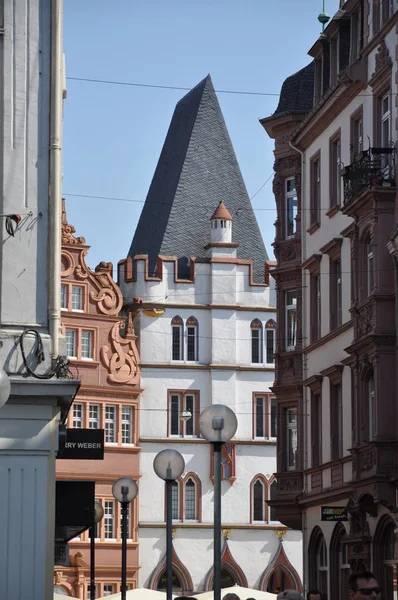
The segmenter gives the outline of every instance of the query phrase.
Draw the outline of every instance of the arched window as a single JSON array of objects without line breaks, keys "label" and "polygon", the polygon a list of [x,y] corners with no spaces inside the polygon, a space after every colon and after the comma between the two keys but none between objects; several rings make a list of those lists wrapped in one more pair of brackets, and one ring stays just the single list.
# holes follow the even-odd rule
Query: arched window
[{"label": "arched window", "polygon": [[[172,574],[172,588],[174,593],[179,593],[183,591],[183,587],[179,577],[177,573],[173,569]],[[167,580],[166,569],[160,576],[158,580],[157,589],[159,591],[166,590],[167,586]]]},{"label": "arched window", "polygon": [[[277,491],[277,482],[275,478],[269,486],[269,498],[270,500],[274,500],[276,499]],[[276,515],[276,511],[275,507],[271,506],[269,508],[269,521],[274,522],[278,520]]]},{"label": "arched window", "polygon": [[395,549],[396,545],[395,525],[393,521],[390,517],[386,516],[379,521],[374,537],[373,558],[374,569],[377,579],[381,587],[381,597],[387,600],[391,600],[396,597],[394,588],[396,584],[397,572],[397,567],[398,557]]},{"label": "arched window", "polygon": [[171,324],[172,328],[172,360],[174,361],[183,360],[183,321],[179,316],[175,316],[172,320]]},{"label": "arched window", "polygon": [[323,534],[319,527],[315,527],[312,532],[308,548],[309,556],[309,589],[317,589],[321,592],[323,600],[327,600],[327,586],[328,560],[327,549]]},{"label": "arched window", "polygon": [[252,493],[253,498],[252,502],[253,504],[252,509],[253,521],[265,521],[265,491],[263,482],[259,479],[257,479],[253,486]]},{"label": "arched window", "polygon": [[198,339],[198,322],[195,317],[191,316],[186,322],[187,334],[187,361],[198,361],[198,350],[199,346]]},{"label": "arched window", "polygon": [[251,323],[251,363],[257,364],[262,362],[262,324],[260,320],[254,319]]},{"label": "arched window", "polygon": [[266,338],[265,342],[266,346],[266,360],[267,364],[272,364],[276,361],[274,357],[275,351],[276,326],[275,320],[269,319],[265,326],[265,334]]},{"label": "arched window", "polygon": [[196,485],[192,478],[189,478],[185,484],[184,514],[184,520],[198,520],[197,511]]},{"label": "arched window", "polygon": [[277,567],[270,576],[269,581],[267,587],[267,592],[277,594],[281,591],[288,589],[295,589],[290,584],[286,586],[286,576],[285,572],[281,567]]},{"label": "arched window", "polygon": [[330,544],[330,583],[331,597],[336,600],[346,600],[349,595],[348,581],[350,573],[350,566],[348,562],[348,547],[344,540],[346,536],[346,530],[342,523],[337,523],[333,532]]}]

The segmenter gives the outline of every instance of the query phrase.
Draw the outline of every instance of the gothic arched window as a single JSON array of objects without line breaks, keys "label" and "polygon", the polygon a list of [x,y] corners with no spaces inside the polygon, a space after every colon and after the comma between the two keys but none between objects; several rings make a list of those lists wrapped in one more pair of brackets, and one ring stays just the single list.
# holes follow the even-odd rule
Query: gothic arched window
[{"label": "gothic arched window", "polygon": [[190,316],[186,323],[187,337],[187,361],[198,361],[199,353],[198,324],[196,317]]},{"label": "gothic arched window", "polygon": [[175,316],[172,320],[171,324],[172,332],[172,360],[174,361],[183,360],[184,357],[183,352],[183,321],[179,316]]},{"label": "gothic arched window", "polygon": [[262,322],[258,319],[254,319],[251,323],[250,328],[251,326],[251,363],[257,364],[262,362]]},{"label": "gothic arched window", "polygon": [[265,340],[266,360],[267,364],[273,364],[275,361],[274,355],[275,353],[276,329],[276,325],[275,320],[271,319],[266,322],[265,328],[265,335],[266,339]]}]

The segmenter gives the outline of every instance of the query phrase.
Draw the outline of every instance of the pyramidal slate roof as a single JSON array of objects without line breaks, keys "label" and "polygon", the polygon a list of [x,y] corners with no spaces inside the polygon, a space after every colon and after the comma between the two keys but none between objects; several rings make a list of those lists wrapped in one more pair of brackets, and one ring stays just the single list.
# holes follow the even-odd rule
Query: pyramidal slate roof
[{"label": "pyramidal slate roof", "polygon": [[239,258],[252,259],[254,263],[254,278],[260,282],[264,277],[264,261],[268,259],[263,240],[248,195],[213,85],[210,74],[177,103],[163,147],[131,245],[128,255],[148,254],[150,274],[154,272],[158,255],[176,256],[179,260],[179,277],[185,277],[189,271],[187,257],[205,257],[204,247],[210,242],[210,219],[220,201],[224,202],[233,219],[232,240],[240,244],[237,250]]}]

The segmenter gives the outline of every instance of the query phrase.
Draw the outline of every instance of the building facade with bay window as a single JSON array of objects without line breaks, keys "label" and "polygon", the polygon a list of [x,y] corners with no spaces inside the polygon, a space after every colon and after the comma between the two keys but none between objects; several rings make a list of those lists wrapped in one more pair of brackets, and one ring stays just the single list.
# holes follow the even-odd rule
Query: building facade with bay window
[{"label": "building facade with bay window", "polygon": [[[104,429],[105,452],[103,460],[57,460],[57,480],[95,480],[95,497],[103,507],[104,515],[95,532],[96,556],[96,598],[119,592],[120,586],[121,526],[120,504],[112,496],[112,484],[118,477],[127,476],[139,481],[139,449],[138,439],[140,379],[139,358],[131,316],[121,317],[119,313],[123,304],[122,294],[112,278],[112,264],[101,262],[93,271],[86,264],[88,249],[84,238],[75,236],[75,228],[67,222],[65,206],[63,202],[62,223],[61,283],[61,321],[66,340],[66,348],[71,370],[82,383],[68,416],[67,427],[77,429]],[[90,530],[69,542],[70,566],[55,566],[54,581],[55,592],[83,600],[89,599],[90,569]],[[128,551],[127,584],[130,589],[138,586],[139,557],[138,520],[138,501],[134,500],[129,506],[128,519]]]},{"label": "building facade with bay window", "polygon": [[[396,299],[397,207],[396,188],[398,7],[396,1],[341,1],[338,10],[309,52],[314,61],[284,82],[275,114],[261,122],[275,142],[275,167],[274,190],[278,214],[275,239],[277,302],[276,382],[273,389],[277,400],[278,437],[277,494],[272,504],[279,519],[288,526],[302,528],[304,544],[304,581],[306,589],[318,588],[325,598],[346,599],[349,571],[366,568],[374,571],[382,588],[382,598],[393,600],[397,587],[397,445],[398,427],[396,375]],[[296,191],[297,207],[295,226],[291,226],[292,204],[292,177]],[[338,522],[331,519],[332,509],[344,510],[345,520]]]},{"label": "building facade with bay window", "polygon": [[276,337],[275,294],[263,241],[243,181],[210,77],[209,76],[178,102],[127,259],[119,263],[118,282],[123,294],[126,311],[133,313],[141,360],[140,441],[140,562],[139,585],[153,589],[165,589],[165,484],[153,472],[153,459],[159,451],[171,447],[177,449],[185,458],[186,470],[173,486],[173,568],[175,593],[211,590],[213,585],[213,448],[199,434],[199,414],[212,403],[228,404],[235,412],[239,421],[236,436],[222,448],[222,520],[223,526],[222,577],[224,586],[235,584],[273,591],[286,587],[301,588],[301,534],[283,526],[267,503],[276,493],[275,465],[277,428],[276,401],[272,391]]}]

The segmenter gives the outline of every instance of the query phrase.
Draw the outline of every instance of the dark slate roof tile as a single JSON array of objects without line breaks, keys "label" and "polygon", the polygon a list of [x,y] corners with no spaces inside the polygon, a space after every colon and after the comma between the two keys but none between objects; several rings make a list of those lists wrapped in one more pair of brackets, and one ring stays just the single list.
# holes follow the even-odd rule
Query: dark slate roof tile
[{"label": "dark slate roof tile", "polygon": [[[233,217],[233,240],[239,243],[238,257],[253,260],[256,281],[262,281],[264,276],[264,263],[267,259],[267,253],[247,192],[211,79],[207,77],[177,103],[167,135],[128,255],[148,254],[150,272],[155,270],[157,255],[171,255],[180,258],[205,256],[204,247],[210,240],[210,218],[221,199]],[[186,275],[180,271],[180,276]]]},{"label": "dark slate roof tile", "polygon": [[296,73],[288,77],[284,82],[282,86],[278,106],[274,114],[285,112],[308,112],[313,106],[314,80],[314,60],[311,63]]}]

